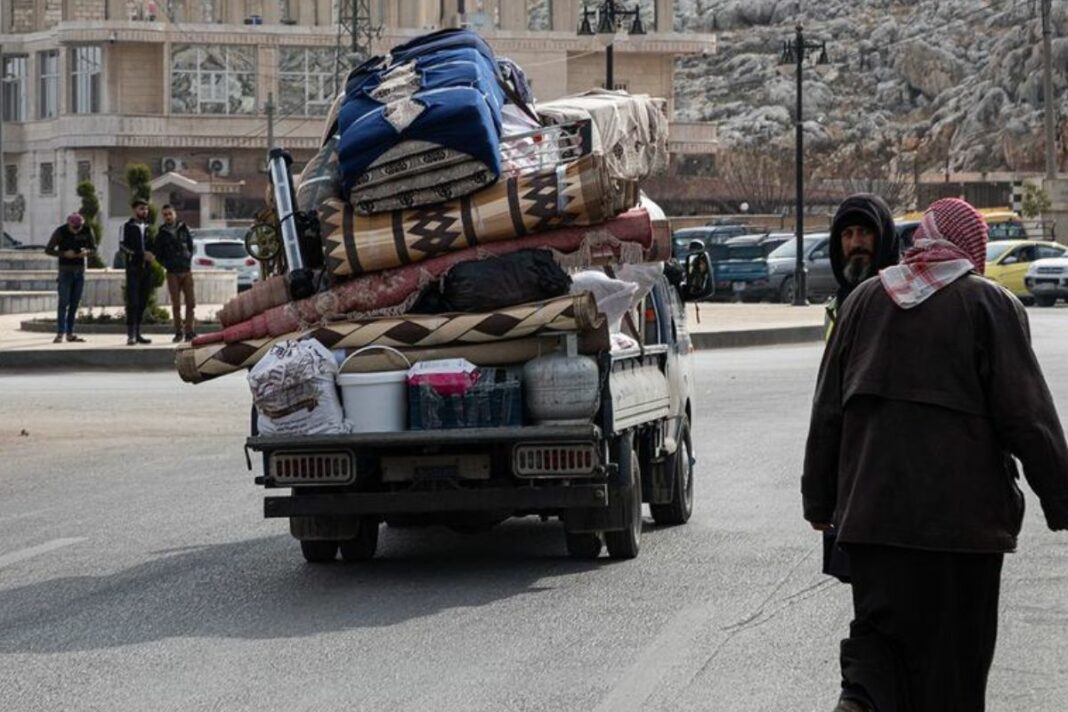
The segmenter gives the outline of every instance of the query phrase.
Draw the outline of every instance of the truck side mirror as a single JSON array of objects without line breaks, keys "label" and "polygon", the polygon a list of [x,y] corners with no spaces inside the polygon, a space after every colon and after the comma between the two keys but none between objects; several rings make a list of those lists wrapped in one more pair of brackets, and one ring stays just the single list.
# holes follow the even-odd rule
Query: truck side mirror
[{"label": "truck side mirror", "polygon": [[691,254],[686,258],[685,274],[686,278],[683,294],[684,301],[700,301],[713,295],[715,291],[715,284],[710,260],[706,251],[702,251]]}]

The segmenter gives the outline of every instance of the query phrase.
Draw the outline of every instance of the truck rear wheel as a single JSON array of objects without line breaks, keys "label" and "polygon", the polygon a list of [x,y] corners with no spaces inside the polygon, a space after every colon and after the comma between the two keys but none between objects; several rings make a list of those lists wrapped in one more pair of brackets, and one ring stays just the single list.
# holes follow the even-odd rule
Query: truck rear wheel
[{"label": "truck rear wheel", "polygon": [[373,558],[377,549],[379,534],[379,523],[377,519],[370,517],[360,517],[358,525],[358,533],[356,538],[339,541],[341,555],[344,561],[349,562],[366,561]]},{"label": "truck rear wheel", "polygon": [[667,465],[672,471],[672,501],[662,504],[652,504],[650,508],[653,519],[658,525],[684,525],[692,515],[693,503],[694,475],[691,452],[691,443],[688,419],[683,417],[678,436],[678,446],[676,452],[668,460]]},{"label": "truck rear wheel", "polygon": [[616,442],[616,460],[621,477],[621,491],[625,528],[621,530],[605,532],[604,538],[610,557],[616,559],[633,559],[639,554],[642,531],[642,498],[639,467],[637,455],[634,450],[632,433],[625,433]]},{"label": "truck rear wheel", "polygon": [[325,563],[334,561],[338,550],[338,542],[326,540],[302,540],[300,543],[302,554],[306,561],[310,563]]},{"label": "truck rear wheel", "polygon": [[603,543],[601,537],[598,533],[584,532],[565,532],[565,540],[567,552],[571,558],[585,560],[589,560],[598,558],[603,547]]}]

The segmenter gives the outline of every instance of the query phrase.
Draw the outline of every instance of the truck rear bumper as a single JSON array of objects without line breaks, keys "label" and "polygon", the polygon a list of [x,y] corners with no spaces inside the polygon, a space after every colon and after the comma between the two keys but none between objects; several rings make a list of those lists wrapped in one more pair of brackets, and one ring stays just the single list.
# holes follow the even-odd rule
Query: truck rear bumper
[{"label": "truck rear bumper", "polygon": [[442,512],[500,511],[527,511],[532,512],[603,507],[608,504],[608,486],[604,484],[585,484],[583,485],[464,489],[441,491],[383,493],[337,493],[266,497],[264,503],[265,517],[299,517],[312,516],[335,517],[398,514],[418,514]]}]

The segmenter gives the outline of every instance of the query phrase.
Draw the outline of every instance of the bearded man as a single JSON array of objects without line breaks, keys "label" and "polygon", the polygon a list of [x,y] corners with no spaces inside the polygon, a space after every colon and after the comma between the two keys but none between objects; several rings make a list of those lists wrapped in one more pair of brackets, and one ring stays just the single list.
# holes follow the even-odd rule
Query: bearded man
[{"label": "bearded man", "polygon": [[890,209],[886,202],[877,195],[861,193],[850,196],[841,204],[832,222],[830,254],[832,269],[839,288],[837,296],[827,305],[826,334],[828,338],[834,327],[839,309],[851,292],[862,282],[878,273],[882,269],[897,264],[899,257],[899,245],[896,231]]},{"label": "bearded man", "polygon": [[855,289],[844,305],[824,355],[817,384],[801,482],[805,519],[817,530],[834,529],[850,560],[855,618],[841,647],[842,690],[837,712],[983,712],[987,680],[995,649],[1002,556],[1015,550],[1023,516],[1023,496],[1017,485],[1016,457],[1040,503],[1050,530],[1068,530],[1068,445],[1050,393],[1031,345],[1027,314],[1016,296],[983,277],[988,233],[983,217],[965,201],[948,197],[929,207],[900,266],[889,267]]}]

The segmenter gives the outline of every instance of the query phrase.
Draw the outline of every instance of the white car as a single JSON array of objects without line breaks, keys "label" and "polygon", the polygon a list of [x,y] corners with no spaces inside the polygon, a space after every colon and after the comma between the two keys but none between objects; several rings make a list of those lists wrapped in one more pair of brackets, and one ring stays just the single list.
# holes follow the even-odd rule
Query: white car
[{"label": "white car", "polygon": [[[221,269],[235,271],[237,275],[237,285],[239,291],[247,289],[260,278],[260,268],[258,262],[247,254],[243,240],[235,237],[217,237],[204,234],[214,231],[204,230],[193,231],[194,250],[192,257],[192,269],[197,270]],[[245,230],[238,230],[243,235]]]},{"label": "white car", "polygon": [[1047,307],[1053,306],[1058,299],[1068,299],[1068,257],[1036,259],[1030,266],[1024,280],[1026,288],[1034,295],[1035,301],[1038,306]]}]

